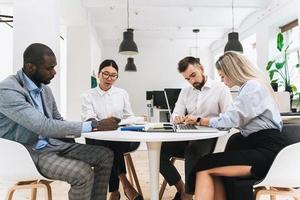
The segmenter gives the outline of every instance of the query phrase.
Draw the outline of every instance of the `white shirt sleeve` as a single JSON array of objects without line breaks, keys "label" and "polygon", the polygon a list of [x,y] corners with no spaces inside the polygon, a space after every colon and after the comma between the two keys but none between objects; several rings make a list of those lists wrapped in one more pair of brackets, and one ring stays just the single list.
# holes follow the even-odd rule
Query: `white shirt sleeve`
[{"label": "white shirt sleeve", "polygon": [[81,97],[81,115],[82,121],[85,121],[91,118],[94,118],[98,120],[97,117],[97,115],[94,110],[92,105],[91,98],[88,94],[82,94]]},{"label": "white shirt sleeve", "polygon": [[185,104],[184,99],[186,95],[185,93],[186,93],[185,89],[182,89],[180,93],[177,101],[175,105],[175,107],[172,114],[173,120],[176,116],[180,116],[185,115],[186,111],[186,102]]}]

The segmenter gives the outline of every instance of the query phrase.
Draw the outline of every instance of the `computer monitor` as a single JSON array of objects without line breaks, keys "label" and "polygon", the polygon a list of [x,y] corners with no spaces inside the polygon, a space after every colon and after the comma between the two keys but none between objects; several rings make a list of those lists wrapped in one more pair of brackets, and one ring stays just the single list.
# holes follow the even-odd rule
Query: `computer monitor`
[{"label": "computer monitor", "polygon": [[157,90],[153,91],[153,106],[154,106],[160,109],[167,109],[167,106],[164,94],[164,91],[160,91]]},{"label": "computer monitor", "polygon": [[179,88],[165,88],[164,90],[166,93],[168,100],[171,111],[172,113],[175,107],[175,105],[178,99],[179,95],[181,91],[181,89]]}]

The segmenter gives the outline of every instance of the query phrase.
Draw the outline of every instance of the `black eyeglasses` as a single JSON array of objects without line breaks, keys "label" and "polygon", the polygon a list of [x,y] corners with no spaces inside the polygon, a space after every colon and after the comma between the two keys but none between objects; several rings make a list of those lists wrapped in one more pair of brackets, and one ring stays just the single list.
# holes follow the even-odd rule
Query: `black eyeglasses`
[{"label": "black eyeglasses", "polygon": [[101,72],[102,76],[104,79],[108,79],[111,78],[111,80],[116,80],[118,78],[118,74],[109,74],[111,73],[104,71],[106,72]]}]

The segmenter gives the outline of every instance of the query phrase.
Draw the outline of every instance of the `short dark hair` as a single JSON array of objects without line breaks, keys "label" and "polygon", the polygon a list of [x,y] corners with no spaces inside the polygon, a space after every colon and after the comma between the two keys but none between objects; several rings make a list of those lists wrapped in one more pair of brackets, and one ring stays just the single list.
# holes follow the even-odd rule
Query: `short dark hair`
[{"label": "short dark hair", "polygon": [[186,57],[179,61],[178,66],[178,71],[181,73],[185,71],[190,64],[192,65],[196,64],[201,65],[199,59],[191,56],[187,56],[189,57]]},{"label": "short dark hair", "polygon": [[111,66],[115,69],[116,69],[117,73],[118,71],[118,66],[115,61],[110,59],[107,59],[105,60],[101,63],[99,67],[98,74],[100,73],[102,69],[106,67]]},{"label": "short dark hair", "polygon": [[27,47],[23,54],[23,66],[28,63],[31,63],[38,66],[44,63],[44,55],[51,56],[55,56],[54,52],[51,49],[51,48],[46,45],[39,43],[33,43]]}]

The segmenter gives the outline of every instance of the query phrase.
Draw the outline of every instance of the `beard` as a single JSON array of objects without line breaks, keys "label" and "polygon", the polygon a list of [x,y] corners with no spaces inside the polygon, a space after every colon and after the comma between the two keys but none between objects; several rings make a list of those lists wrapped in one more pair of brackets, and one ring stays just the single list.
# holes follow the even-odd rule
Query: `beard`
[{"label": "beard", "polygon": [[197,82],[193,83],[193,87],[198,90],[201,90],[204,85],[206,82],[205,76],[203,74],[202,77],[202,82]]}]

